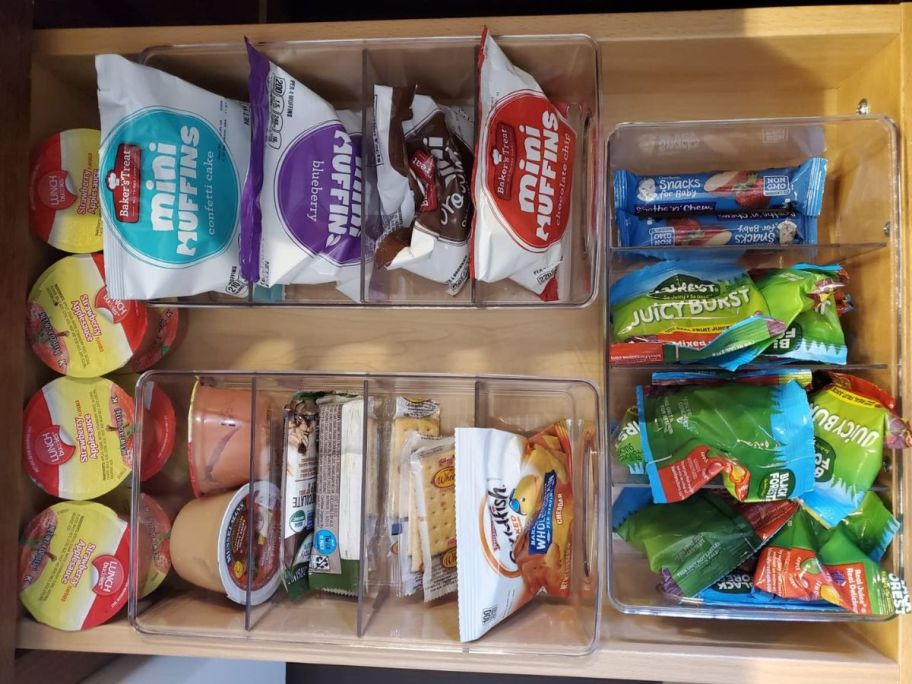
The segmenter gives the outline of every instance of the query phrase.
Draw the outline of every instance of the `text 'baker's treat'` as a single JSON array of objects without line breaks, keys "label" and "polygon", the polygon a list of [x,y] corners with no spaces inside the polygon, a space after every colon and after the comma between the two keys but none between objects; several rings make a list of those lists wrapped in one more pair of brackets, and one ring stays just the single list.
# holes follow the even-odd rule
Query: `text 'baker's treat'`
[{"label": "text 'baker's treat'", "polygon": [[479,115],[477,155],[473,184],[475,214],[472,236],[471,272],[478,281],[494,282],[509,278],[546,301],[559,300],[556,274],[564,257],[563,241],[570,221],[576,134],[559,108],[552,103],[532,76],[513,65],[486,29],[483,34],[479,63]]}]

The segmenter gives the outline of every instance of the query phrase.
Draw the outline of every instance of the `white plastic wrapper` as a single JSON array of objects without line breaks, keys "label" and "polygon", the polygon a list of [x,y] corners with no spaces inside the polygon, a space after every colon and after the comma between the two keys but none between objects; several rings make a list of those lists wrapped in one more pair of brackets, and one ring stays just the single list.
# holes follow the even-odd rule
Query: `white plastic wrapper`
[{"label": "white plastic wrapper", "polygon": [[248,44],[252,122],[251,170],[245,184],[241,261],[245,276],[265,287],[281,284],[315,284],[336,282],[339,290],[354,300],[359,300],[360,277],[362,190],[361,155],[361,116],[352,112],[335,110],[329,103],[265,57]]},{"label": "white plastic wrapper", "polygon": [[475,213],[472,240],[472,274],[479,281],[494,282],[508,278],[537,294],[545,301],[560,299],[555,274],[565,255],[562,242],[570,220],[576,135],[562,114],[547,97],[533,77],[513,65],[486,30],[483,34],[479,71],[479,136],[473,186]]},{"label": "white plastic wrapper", "polygon": [[455,471],[458,606],[460,641],[474,641],[541,593],[566,599],[570,594],[572,524],[573,520],[572,453],[565,424],[556,423],[530,438],[500,430],[487,428],[455,428]]},{"label": "white plastic wrapper", "polygon": [[374,133],[377,173],[377,185],[381,206],[383,230],[374,255],[375,266],[390,269],[402,268],[432,281],[446,284],[448,293],[454,295],[460,291],[468,278],[468,243],[472,211],[470,185],[474,134],[472,117],[463,108],[438,106],[430,97],[415,94],[413,88],[374,85],[375,129]]},{"label": "white plastic wrapper", "polygon": [[240,222],[241,183],[247,171],[250,147],[249,109],[246,104],[216,95],[161,71],[130,62],[119,55],[97,55],[96,63],[101,130],[100,181],[105,268],[109,295],[115,299],[145,299],[190,295],[211,291],[244,297],[248,289],[239,269],[238,235]]}]

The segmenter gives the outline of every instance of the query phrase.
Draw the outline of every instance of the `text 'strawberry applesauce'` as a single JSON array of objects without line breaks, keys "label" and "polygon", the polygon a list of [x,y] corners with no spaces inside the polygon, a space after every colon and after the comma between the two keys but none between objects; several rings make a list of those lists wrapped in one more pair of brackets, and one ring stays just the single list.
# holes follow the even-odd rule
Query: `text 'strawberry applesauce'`
[{"label": "text 'strawberry applesauce'", "polygon": [[75,631],[89,628],[106,622],[124,606],[127,599],[129,551],[129,525],[108,507],[94,502],[74,502],[64,501],[45,509],[28,524],[20,540],[19,563],[19,597],[24,606],[37,621],[62,630]]},{"label": "text 'strawberry applesauce'", "polygon": [[103,378],[81,379],[62,377],[50,382],[32,397],[24,411],[23,442],[23,466],[33,481],[48,493],[61,498],[81,500],[95,498],[110,491],[125,480],[131,472],[134,422],[134,401],[119,385]]},{"label": "text 'strawberry applesauce'", "polygon": [[100,132],[94,129],[71,129],[55,134],[43,142],[35,151],[32,161],[29,198],[30,220],[33,232],[50,245],[63,251],[75,253],[86,253],[102,250],[102,222],[98,199],[98,152],[100,144]]},{"label": "text 'strawberry applesauce'", "polygon": [[150,329],[148,308],[140,301],[112,299],[107,290],[102,254],[70,255],[51,265],[34,284],[28,297],[27,332],[30,345],[39,358],[52,369],[63,374],[81,378],[97,377],[121,368],[131,360],[135,352],[147,343],[146,336]]},{"label": "text 'strawberry applesauce'", "polygon": [[479,61],[479,126],[478,155],[473,184],[475,210],[471,267],[473,276],[480,281],[493,282],[508,278],[537,294],[546,302],[558,299],[556,273],[563,257],[562,241],[570,218],[576,134],[561,113],[547,97],[533,77],[513,65],[485,29]]}]

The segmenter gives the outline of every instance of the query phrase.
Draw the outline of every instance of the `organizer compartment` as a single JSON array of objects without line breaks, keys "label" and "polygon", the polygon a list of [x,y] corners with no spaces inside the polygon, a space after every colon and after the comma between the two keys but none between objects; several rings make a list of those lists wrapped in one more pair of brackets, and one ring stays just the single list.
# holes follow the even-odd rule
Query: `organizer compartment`
[{"label": "organizer compartment", "polygon": [[[638,174],[687,173],[727,169],[762,169],[795,165],[813,156],[823,156],[829,162],[817,245],[620,247],[612,195],[608,272],[608,287],[620,277],[654,262],[654,257],[741,264],[746,269],[787,267],[801,262],[841,264],[849,274],[847,289],[852,295],[856,308],[841,318],[849,352],[846,367],[793,362],[790,367],[838,370],[861,375],[898,396],[901,392],[902,301],[904,297],[901,264],[898,148],[895,127],[886,117],[816,117],[808,118],[621,124],[609,138],[609,176],[621,168]],[[651,615],[818,621],[867,619],[850,613],[787,611],[779,609],[723,608],[688,603],[665,597],[656,588],[657,576],[649,570],[644,556],[609,532],[608,595],[621,612]],[[621,420],[627,408],[636,403],[635,386],[649,383],[652,371],[697,369],[688,365],[626,366],[608,361],[607,418],[612,428]],[[897,451],[885,453],[884,465],[876,487],[899,520],[903,518],[902,454]],[[646,475],[632,474],[617,461],[614,438],[608,438],[609,470],[613,500],[623,486],[648,486]],[[895,539],[885,566],[899,576],[904,576],[902,532]]]},{"label": "organizer compartment", "polygon": [[[456,296],[447,295],[445,284],[436,283],[400,268],[392,270],[376,267],[373,258],[382,228],[376,184],[376,163],[373,138],[373,85],[416,86],[418,93],[432,96],[438,104],[463,107],[475,118],[477,89],[476,67],[479,42],[478,37],[438,37],[410,39],[375,39],[359,41],[305,41],[255,44],[258,50],[339,109],[362,112],[362,165],[365,187],[362,222],[361,298],[356,303],[335,290],[334,284],[275,286],[269,290],[252,286],[245,301],[212,293],[178,299],[179,305],[346,305],[451,307],[545,306],[535,295],[510,281],[480,283],[471,278]],[[557,271],[559,300],[547,306],[584,306],[597,294],[602,228],[601,148],[599,144],[599,58],[595,43],[583,35],[505,36],[496,39],[513,63],[533,75],[550,98],[567,106],[567,117],[577,134],[572,209],[564,240],[564,261]],[[219,93],[245,100],[248,68],[245,48],[239,44],[150,47],[142,53],[142,62]]]},{"label": "organizer compartment", "polygon": [[[239,389],[250,393],[252,424],[269,427],[250,431],[250,478],[279,483],[285,458],[282,407],[299,391],[337,391],[359,396],[364,401],[360,573],[357,596],[344,597],[314,590],[298,600],[290,600],[281,585],[270,601],[254,606],[248,589],[246,605],[231,603],[223,594],[190,586],[174,573],[151,600],[139,600],[136,590],[138,566],[132,567],[129,616],[139,632],[156,635],[258,639],[299,643],[333,643],[476,652],[582,654],[590,651],[597,642],[601,610],[601,573],[604,532],[600,513],[603,470],[599,429],[600,410],[597,389],[585,381],[477,376],[437,376],[425,375],[150,371],[139,380],[135,394],[139,400],[157,387],[172,397],[179,419],[178,448],[167,470],[168,481],[133,482],[134,492],[158,493],[161,487],[171,490],[181,468],[186,469],[186,435],[191,394],[198,379],[209,387]],[[390,436],[396,397],[429,397],[440,404],[441,435],[451,435],[456,427],[494,427],[529,435],[557,420],[567,420],[574,451],[572,469],[574,519],[571,594],[566,600],[539,596],[475,643],[459,643],[456,593],[427,604],[419,596],[399,599],[392,590],[389,526],[394,516],[390,508],[390,491],[399,485],[390,471]],[[144,408],[138,411],[135,463],[140,466],[152,415]],[[181,493],[166,499],[174,511],[193,498],[186,482]],[[171,618],[178,611],[183,616],[178,623]]]}]

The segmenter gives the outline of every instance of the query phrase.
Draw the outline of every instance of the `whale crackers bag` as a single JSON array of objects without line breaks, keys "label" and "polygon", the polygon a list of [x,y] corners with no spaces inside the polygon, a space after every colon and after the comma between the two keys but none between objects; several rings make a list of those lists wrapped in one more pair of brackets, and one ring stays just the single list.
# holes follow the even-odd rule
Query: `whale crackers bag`
[{"label": "whale crackers bag", "polygon": [[133,62],[118,55],[97,55],[96,62],[101,135],[99,168],[105,267],[109,295],[115,299],[149,299],[216,291],[238,296],[246,295],[247,287],[241,277],[238,260],[238,243],[241,185],[247,172],[250,148],[249,110],[246,104],[214,94],[171,75]]},{"label": "whale crackers bag", "polygon": [[541,593],[560,598],[570,596],[573,513],[572,450],[566,422],[557,422],[528,439],[520,435],[490,428],[455,428],[457,576],[460,641],[474,641]]},{"label": "whale crackers bag", "polygon": [[277,284],[315,284],[335,282],[338,290],[357,302],[360,294],[361,219],[362,215],[361,116],[347,111],[336,111],[332,105],[248,44],[252,132],[250,172],[244,186],[240,257],[244,277],[267,288]]},{"label": "whale crackers bag", "polygon": [[479,281],[494,282],[507,278],[532,291],[545,301],[557,300],[560,296],[555,276],[563,257],[562,239],[569,222],[576,134],[533,77],[513,65],[485,29],[479,59],[479,122],[473,185],[475,209],[470,266],[471,274]]}]

